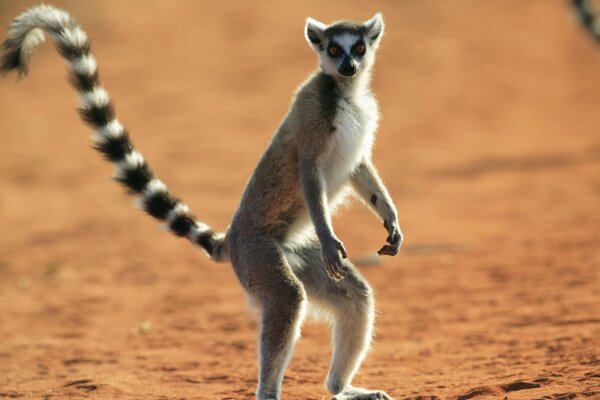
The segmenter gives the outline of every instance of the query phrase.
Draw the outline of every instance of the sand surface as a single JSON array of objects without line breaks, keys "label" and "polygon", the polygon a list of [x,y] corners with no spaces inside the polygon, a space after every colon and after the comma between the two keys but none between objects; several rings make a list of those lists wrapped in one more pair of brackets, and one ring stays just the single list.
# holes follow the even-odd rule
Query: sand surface
[{"label": "sand surface", "polygon": [[[293,90],[317,64],[301,33],[306,15],[329,22],[342,17],[365,20],[381,9],[387,22],[373,83],[383,114],[374,159],[396,202],[407,242],[400,255],[363,268],[378,296],[377,338],[355,384],[384,389],[398,399],[600,399],[600,49],[575,24],[566,2],[543,0],[466,1],[304,2],[84,1],[54,1],[70,10],[89,33],[104,82],[137,146],[164,181],[209,224],[225,230],[248,176],[288,107]],[[230,266],[211,264],[200,251],[162,231],[153,220],[132,209],[129,197],[108,178],[112,169],[90,148],[89,131],[76,117],[74,93],[65,82],[64,64],[51,45],[38,50],[28,78],[19,82],[12,75],[0,83],[0,398],[35,399],[251,399],[256,385],[256,327]],[[307,323],[284,382],[284,399],[328,399],[323,384],[330,356],[328,327]],[[386,234],[380,223],[358,203],[335,218],[335,229],[353,258],[369,255],[383,244]],[[18,12],[37,1],[0,0],[0,26],[6,27]]]}]

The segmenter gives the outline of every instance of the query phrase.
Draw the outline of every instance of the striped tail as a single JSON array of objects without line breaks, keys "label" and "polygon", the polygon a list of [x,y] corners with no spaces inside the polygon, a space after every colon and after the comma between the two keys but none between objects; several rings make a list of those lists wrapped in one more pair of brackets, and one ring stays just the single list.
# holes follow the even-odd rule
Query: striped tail
[{"label": "striped tail", "polygon": [[600,22],[596,13],[590,1],[591,0],[570,0],[580,21],[586,30],[591,34],[593,38],[600,42]]},{"label": "striped tail", "polygon": [[124,185],[131,194],[137,196],[140,206],[153,217],[164,222],[175,235],[187,238],[205,250],[214,261],[227,261],[229,257],[225,243],[225,234],[213,231],[208,225],[199,221],[182,201],[171,194],[163,183],[157,179],[142,155],[135,150],[127,132],[115,117],[114,109],[108,94],[101,85],[96,62],[90,51],[90,45],[86,34],[65,11],[50,6],[42,5],[28,9],[15,19],[9,29],[8,38],[4,43],[5,52],[0,67],[5,72],[15,70],[22,76],[27,73],[28,62],[36,45],[44,41],[44,31],[52,36],[60,53],[67,61],[72,85],[80,94],[79,112],[82,118],[96,130],[93,134],[94,147],[110,161],[116,164],[117,168],[114,179]]}]

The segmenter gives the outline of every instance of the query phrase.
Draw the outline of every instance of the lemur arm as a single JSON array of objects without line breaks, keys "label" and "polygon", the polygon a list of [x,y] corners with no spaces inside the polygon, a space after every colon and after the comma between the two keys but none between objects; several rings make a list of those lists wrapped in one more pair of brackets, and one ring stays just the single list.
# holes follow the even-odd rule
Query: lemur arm
[{"label": "lemur arm", "polygon": [[347,257],[346,251],[341,241],[335,236],[331,222],[331,216],[328,203],[325,180],[315,160],[304,159],[299,162],[299,178],[304,200],[308,210],[318,238],[321,244],[323,257],[326,269],[330,277],[337,280],[343,278],[346,269],[340,257],[340,253],[343,258]]},{"label": "lemur arm", "polygon": [[397,212],[392,199],[376,169],[369,160],[364,160],[356,169],[351,177],[351,183],[354,190],[359,196],[384,222],[384,226],[388,232],[387,245],[385,245],[377,252],[381,255],[396,255],[402,241],[402,234],[399,226]]},{"label": "lemur arm", "polygon": [[359,164],[351,177],[351,183],[354,190],[365,203],[384,221],[397,219],[397,213],[390,195],[386,188],[373,164],[370,161],[366,160]]}]

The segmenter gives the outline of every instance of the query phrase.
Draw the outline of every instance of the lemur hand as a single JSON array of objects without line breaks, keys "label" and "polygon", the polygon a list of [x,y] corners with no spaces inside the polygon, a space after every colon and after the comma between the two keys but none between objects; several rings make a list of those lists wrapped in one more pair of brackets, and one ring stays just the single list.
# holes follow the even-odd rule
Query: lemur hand
[{"label": "lemur hand", "polygon": [[342,258],[347,258],[347,254],[345,249],[343,243],[334,236],[323,242],[322,245],[322,254],[327,274],[336,281],[344,278],[347,268],[343,263]]},{"label": "lemur hand", "polygon": [[388,236],[386,240],[389,244],[384,245],[378,252],[379,255],[386,255],[393,256],[397,255],[399,249],[403,240],[403,237],[397,220],[394,219],[384,221],[384,226],[388,232]]}]

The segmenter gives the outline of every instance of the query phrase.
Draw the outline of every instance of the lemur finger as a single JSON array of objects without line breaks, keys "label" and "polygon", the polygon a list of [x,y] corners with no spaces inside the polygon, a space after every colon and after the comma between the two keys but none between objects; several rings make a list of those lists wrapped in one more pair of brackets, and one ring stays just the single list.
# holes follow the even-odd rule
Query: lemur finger
[{"label": "lemur finger", "polygon": [[388,243],[393,244],[397,244],[400,242],[401,238],[401,234],[398,228],[394,228],[389,231],[389,234],[386,240]]},{"label": "lemur finger", "polygon": [[383,247],[377,251],[377,254],[380,255],[389,255],[386,249],[385,250],[385,246]]},{"label": "lemur finger", "polygon": [[333,279],[337,281],[341,278],[341,274],[338,267],[337,266],[337,261],[335,260],[331,260],[333,261],[326,262],[326,270],[329,276]]},{"label": "lemur finger", "polygon": [[331,268],[327,266],[326,269],[327,275],[332,279],[336,280],[336,276],[334,272]]},{"label": "lemur finger", "polygon": [[391,244],[392,244],[393,236],[394,236],[394,232],[390,232],[388,235],[387,239],[386,237],[386,242],[387,242]]},{"label": "lemur finger", "polygon": [[398,231],[396,229],[393,234],[390,242],[389,243],[394,245],[399,243],[400,241],[400,237],[401,237]]},{"label": "lemur finger", "polygon": [[395,226],[388,224],[388,222],[386,220],[384,223],[384,226],[388,233],[386,240],[388,243],[392,243],[392,241],[397,230]]},{"label": "lemur finger", "polygon": [[339,259],[335,261],[334,266],[334,270],[338,279],[342,279],[345,275],[345,273],[347,268],[340,259]]},{"label": "lemur finger", "polygon": [[341,260],[337,259],[333,264],[335,272],[339,274],[342,270],[342,264]]},{"label": "lemur finger", "polygon": [[378,252],[379,255],[386,255],[395,256],[398,252],[398,247],[394,245],[384,245]]},{"label": "lemur finger", "polygon": [[342,257],[345,259],[347,258],[347,254],[345,249],[342,243],[339,243],[338,245],[338,249],[341,253]]},{"label": "lemur finger", "polygon": [[338,281],[342,279],[344,275],[340,272],[342,271],[336,271],[335,276],[336,281]]}]

